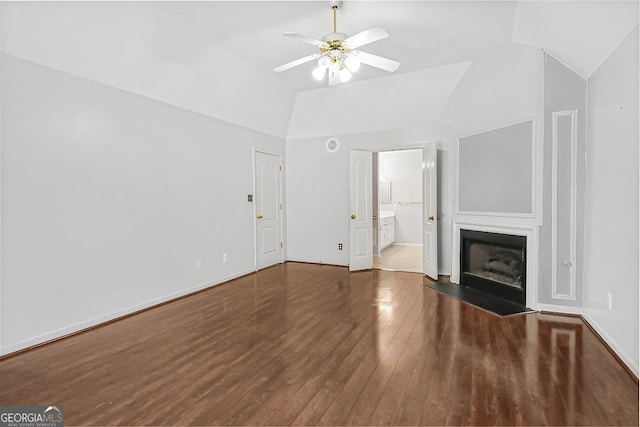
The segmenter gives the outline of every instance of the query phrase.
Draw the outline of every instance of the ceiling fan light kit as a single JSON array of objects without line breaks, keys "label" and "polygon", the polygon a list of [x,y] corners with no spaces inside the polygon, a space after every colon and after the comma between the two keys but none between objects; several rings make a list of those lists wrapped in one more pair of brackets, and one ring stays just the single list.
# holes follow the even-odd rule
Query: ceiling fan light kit
[{"label": "ceiling fan light kit", "polygon": [[396,71],[399,66],[398,62],[385,58],[356,50],[358,48],[365,45],[388,37],[388,33],[384,29],[376,27],[362,32],[350,37],[346,34],[337,32],[337,9],[343,1],[331,0],[330,4],[333,10],[334,25],[333,32],[322,37],[322,41],[314,39],[295,33],[288,32],[282,35],[311,44],[319,48],[320,53],[313,54],[274,68],[274,72],[280,72],[317,59],[317,66],[312,72],[312,76],[319,81],[324,79],[325,74],[329,75],[328,81],[330,86],[347,82],[352,79],[352,74],[359,70],[361,63],[391,72]]}]

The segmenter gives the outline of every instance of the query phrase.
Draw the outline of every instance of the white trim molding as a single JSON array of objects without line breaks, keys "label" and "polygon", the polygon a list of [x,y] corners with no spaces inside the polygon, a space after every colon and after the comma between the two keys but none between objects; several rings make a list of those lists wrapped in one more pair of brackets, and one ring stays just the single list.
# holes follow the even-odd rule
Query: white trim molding
[{"label": "white trim molding", "polygon": [[552,313],[566,314],[583,315],[583,311],[581,307],[566,306],[562,305],[538,303],[538,310],[540,311]]},{"label": "white trim molding", "polygon": [[[508,218],[514,218],[523,220],[534,219],[538,225],[541,225],[542,219],[542,194],[543,182],[542,145],[539,139],[539,120],[535,116],[520,120],[503,124],[504,125],[479,130],[463,134],[457,136],[455,147],[455,179],[454,184],[455,192],[453,200],[455,215],[460,217],[477,216]],[[459,157],[460,147],[460,140],[472,136],[494,131],[530,122],[531,124],[531,212],[522,213],[502,212],[460,211],[460,193],[459,188],[460,178],[460,161]]]},{"label": "white trim molding", "polygon": [[64,337],[70,334],[81,332],[86,329],[102,324],[163,303],[170,302],[175,299],[203,290],[226,283],[230,281],[255,272],[253,268],[219,278],[214,282],[205,283],[161,296],[153,298],[144,302],[135,304],[120,310],[94,317],[94,318],[54,330],[13,343],[3,348],[3,355],[12,353],[53,340]]},{"label": "white trim molding", "polygon": [[[577,229],[576,225],[577,197],[577,110],[556,111],[552,113],[552,191],[551,204],[552,216],[551,220],[552,230],[552,246],[551,250],[552,270],[551,276],[552,298],[576,301],[576,239]],[[569,264],[569,293],[563,293],[558,290],[558,189],[558,172],[560,167],[558,154],[560,142],[558,133],[559,129],[558,122],[561,117],[571,117],[570,142],[570,201],[569,260],[564,261]]]},{"label": "white trim molding", "polygon": [[460,283],[460,229],[525,236],[527,241],[526,246],[527,254],[526,269],[526,306],[534,310],[538,310],[538,265],[539,261],[538,250],[539,246],[538,227],[534,224],[518,223],[514,221],[509,223],[493,221],[490,221],[486,218],[482,218],[482,221],[469,221],[466,219],[454,219],[453,226],[452,259],[452,270],[450,280],[453,283]]},{"label": "white trim molding", "polygon": [[632,357],[623,350],[623,347],[618,344],[616,340],[613,339],[589,313],[585,310],[582,317],[611,348],[623,362],[635,375],[636,377],[640,376],[639,366],[634,362],[634,358]]}]

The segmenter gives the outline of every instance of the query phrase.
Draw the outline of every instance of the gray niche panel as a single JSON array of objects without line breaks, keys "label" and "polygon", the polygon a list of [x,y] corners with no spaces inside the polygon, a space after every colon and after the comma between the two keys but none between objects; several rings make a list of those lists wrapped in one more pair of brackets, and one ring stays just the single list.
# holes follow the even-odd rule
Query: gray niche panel
[{"label": "gray niche panel", "polygon": [[533,214],[532,197],[533,124],[532,120],[522,123],[470,136],[459,139],[459,212],[518,214]]}]

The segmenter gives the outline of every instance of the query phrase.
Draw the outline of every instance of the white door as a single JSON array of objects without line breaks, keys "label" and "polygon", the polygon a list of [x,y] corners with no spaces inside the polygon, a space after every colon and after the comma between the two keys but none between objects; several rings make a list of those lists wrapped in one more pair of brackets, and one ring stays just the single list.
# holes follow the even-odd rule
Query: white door
[{"label": "white door", "polygon": [[254,197],[256,221],[256,263],[258,269],[282,262],[283,246],[281,230],[282,225],[281,184],[281,160],[279,156],[256,151],[254,155],[255,199]]},{"label": "white door", "polygon": [[426,275],[435,280],[438,280],[438,257],[437,249],[438,245],[437,232],[438,209],[437,206],[437,153],[435,143],[428,143],[424,149],[423,186],[423,199],[424,203],[423,218],[424,223],[423,228],[423,268]]},{"label": "white door", "polygon": [[350,196],[350,240],[349,247],[350,253],[349,270],[353,271],[369,269],[373,268],[373,246],[372,242],[373,224],[372,199],[372,153],[364,151],[353,151],[349,152]]}]

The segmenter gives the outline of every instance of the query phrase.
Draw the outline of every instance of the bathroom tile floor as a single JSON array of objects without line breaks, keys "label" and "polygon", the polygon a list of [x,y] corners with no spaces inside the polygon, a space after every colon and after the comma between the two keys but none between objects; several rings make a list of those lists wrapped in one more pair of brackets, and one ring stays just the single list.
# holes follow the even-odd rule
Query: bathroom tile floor
[{"label": "bathroom tile floor", "polygon": [[422,246],[411,246],[391,245],[383,250],[380,257],[374,257],[373,262],[373,268],[378,269],[396,271],[412,272],[423,273],[422,259]]}]

